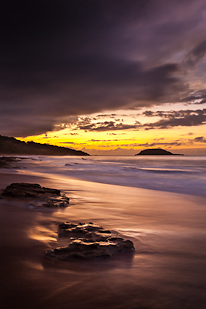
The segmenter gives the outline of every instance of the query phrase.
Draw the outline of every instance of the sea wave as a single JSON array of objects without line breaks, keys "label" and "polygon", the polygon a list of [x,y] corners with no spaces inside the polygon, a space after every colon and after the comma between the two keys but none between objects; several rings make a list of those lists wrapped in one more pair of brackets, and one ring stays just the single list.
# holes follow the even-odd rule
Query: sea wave
[{"label": "sea wave", "polygon": [[45,157],[41,157],[34,161],[36,170],[41,171],[45,173],[60,174],[66,177],[71,177],[85,180],[93,182],[105,183],[117,185],[143,188],[150,189],[195,195],[206,196],[206,157],[176,157],[170,159],[161,157],[150,158],[128,157],[92,157],[86,158],[76,157]]}]

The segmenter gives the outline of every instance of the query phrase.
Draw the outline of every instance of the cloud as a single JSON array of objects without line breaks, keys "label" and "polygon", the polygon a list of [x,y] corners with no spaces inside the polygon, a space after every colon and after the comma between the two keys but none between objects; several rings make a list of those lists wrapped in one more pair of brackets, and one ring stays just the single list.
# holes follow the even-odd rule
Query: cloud
[{"label": "cloud", "polygon": [[[110,135],[117,135],[118,134],[114,132],[108,133],[111,131],[118,131],[133,130],[133,131],[157,129],[166,129],[178,126],[184,126],[189,127],[202,125],[206,123],[206,109],[199,109],[195,110],[187,109],[189,110],[158,111],[154,111],[148,110],[143,112],[142,115],[149,118],[156,117],[160,118],[160,120],[153,122],[141,123],[138,121],[131,123],[126,123],[126,119],[124,123],[118,119],[106,121],[96,121],[95,123],[93,117],[79,117],[78,121],[69,125],[65,125],[72,130],[83,130],[86,132],[106,132]],[[120,132],[118,135],[122,135],[126,133]],[[73,135],[74,133],[70,133]]]},{"label": "cloud", "polygon": [[97,131],[101,132],[102,131],[109,131],[122,130],[135,129],[138,127],[137,124],[124,124],[120,122],[121,123],[116,123],[113,121],[103,121],[105,122],[101,122],[86,124],[87,125],[78,124],[78,128],[81,130],[88,131]]},{"label": "cloud", "polygon": [[195,142],[199,142],[206,143],[206,139],[202,136],[198,137],[197,137],[192,140]]},{"label": "cloud", "polygon": [[152,115],[155,116],[160,116],[161,114],[161,117],[165,118],[153,123],[150,123],[144,124],[145,129],[149,130],[150,129],[157,129],[155,128],[165,129],[178,126],[198,126],[206,123],[206,109],[201,110],[197,109],[199,110],[186,110],[167,112],[160,112],[162,113],[157,112],[153,112]]},{"label": "cloud", "polygon": [[121,139],[107,140],[102,140],[90,139],[92,140],[88,140],[88,142],[110,142],[113,141],[111,142],[118,141]]},{"label": "cloud", "polygon": [[190,51],[188,52],[183,60],[183,63],[185,67],[189,68],[193,68],[202,60],[206,53],[206,40],[205,40],[201,42]]},{"label": "cloud", "polygon": [[182,97],[187,97],[188,89],[182,69],[182,60],[178,55],[185,53],[185,62],[190,69],[203,59],[205,51],[205,15],[206,6],[203,0],[173,1],[129,0],[100,1],[90,0],[54,1],[46,0],[21,0],[17,1],[1,1],[0,8],[1,27],[0,32],[1,39],[0,54],[1,75],[0,126],[1,134],[19,136],[25,136],[42,133],[52,130],[68,117],[121,108],[144,107],[177,101]]},{"label": "cloud", "polygon": [[173,142],[160,142],[144,143],[135,143],[125,144],[121,144],[121,147],[147,147],[145,148],[150,147],[155,147],[159,146],[164,147],[179,146],[183,144],[183,143],[179,141],[175,141]]},{"label": "cloud", "polygon": [[[107,133],[107,135],[119,135],[116,133]],[[125,133],[124,132],[124,134],[125,134]]]},{"label": "cloud", "polygon": [[88,143],[81,142],[83,143],[73,142],[69,142],[63,141],[65,142],[59,142],[59,144],[66,144],[79,145],[85,145]]},{"label": "cloud", "polygon": [[202,104],[206,103],[206,89],[201,89],[201,90],[194,92],[193,92],[188,96],[184,98],[181,99],[181,102],[183,102],[195,104]]},{"label": "cloud", "polygon": [[68,144],[75,144],[77,143],[71,142],[61,142],[59,143]]}]

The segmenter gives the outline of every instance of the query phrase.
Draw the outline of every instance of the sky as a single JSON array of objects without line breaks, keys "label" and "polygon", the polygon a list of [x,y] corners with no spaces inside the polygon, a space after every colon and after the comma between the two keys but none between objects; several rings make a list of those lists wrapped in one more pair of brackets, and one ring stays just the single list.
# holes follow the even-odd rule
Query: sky
[{"label": "sky", "polygon": [[1,32],[0,57],[1,74],[0,83],[0,134],[4,136],[13,136],[21,140],[52,144],[85,151],[93,155],[134,155],[143,149],[160,147],[173,152],[195,155],[206,155],[206,2],[202,0],[84,0],[2,0],[0,4]]}]

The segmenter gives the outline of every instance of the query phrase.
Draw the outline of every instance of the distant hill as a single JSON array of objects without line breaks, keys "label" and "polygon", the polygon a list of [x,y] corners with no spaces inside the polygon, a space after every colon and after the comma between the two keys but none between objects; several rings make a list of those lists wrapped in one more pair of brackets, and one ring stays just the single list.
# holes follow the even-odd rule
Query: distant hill
[{"label": "distant hill", "polygon": [[176,155],[178,154],[174,154],[170,152],[160,148],[156,148],[158,149],[149,149],[143,150],[139,153],[135,155]]},{"label": "distant hill", "polygon": [[82,151],[77,151],[69,148],[50,145],[46,144],[42,144],[33,142],[28,142],[20,141],[16,139],[13,137],[1,136],[0,134],[0,154],[5,154],[3,155],[9,154],[9,155],[13,154],[18,155],[67,155],[76,156],[74,155],[84,156],[88,156],[90,155]]}]

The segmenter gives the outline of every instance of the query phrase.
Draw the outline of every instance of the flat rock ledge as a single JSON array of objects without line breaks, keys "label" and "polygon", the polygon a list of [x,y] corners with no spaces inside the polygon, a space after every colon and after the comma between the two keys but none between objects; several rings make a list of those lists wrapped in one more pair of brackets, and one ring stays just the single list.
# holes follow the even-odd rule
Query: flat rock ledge
[{"label": "flat rock ledge", "polygon": [[2,197],[6,197],[23,198],[23,199],[28,198],[32,198],[32,202],[28,205],[32,208],[33,207],[67,207],[69,204],[69,198],[59,190],[58,189],[54,189],[43,187],[42,188],[39,184],[27,183],[13,183],[5,188],[2,192]]},{"label": "flat rock ledge", "polygon": [[67,247],[62,247],[47,251],[45,254],[45,258],[63,261],[78,260],[93,260],[97,258],[106,258],[111,257],[117,254],[124,253],[132,253],[135,249],[133,244],[131,240],[126,240],[114,234],[98,225],[91,222],[87,224],[83,223],[76,224],[67,222],[59,224],[59,231],[58,233],[59,237],[69,237],[69,243]]}]

